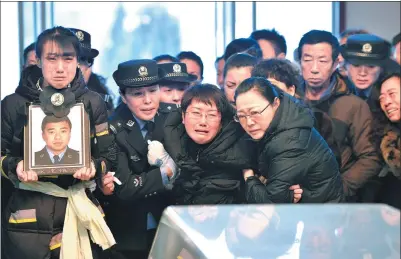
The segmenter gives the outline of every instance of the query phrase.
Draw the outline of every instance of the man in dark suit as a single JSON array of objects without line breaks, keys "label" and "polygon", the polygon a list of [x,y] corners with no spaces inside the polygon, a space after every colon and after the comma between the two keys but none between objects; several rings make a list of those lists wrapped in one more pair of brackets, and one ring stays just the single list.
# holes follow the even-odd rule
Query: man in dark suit
[{"label": "man in dark suit", "polygon": [[42,131],[42,137],[46,144],[46,146],[41,150],[35,153],[35,166],[63,165],[79,164],[79,151],[77,151],[68,147],[69,142],[71,137],[71,130],[72,126],[71,122],[67,116],[59,118],[51,115],[47,115],[43,120],[41,125]]},{"label": "man in dark suit", "polygon": [[[122,102],[116,109],[109,121],[109,129],[115,136],[115,140],[119,150],[117,163],[114,167],[116,177],[121,181],[121,185],[116,185],[113,195],[104,198],[104,208],[107,222],[117,242],[115,249],[127,258],[147,258],[162,212],[169,204],[167,191],[170,185],[170,179],[175,175],[176,167],[173,161],[164,149],[162,144],[164,139],[163,132],[164,121],[168,113],[160,110],[160,96],[159,83],[166,73],[152,60],[132,60],[119,64],[117,71],[113,72],[113,77],[119,87]],[[175,108],[167,106],[167,111]]]}]

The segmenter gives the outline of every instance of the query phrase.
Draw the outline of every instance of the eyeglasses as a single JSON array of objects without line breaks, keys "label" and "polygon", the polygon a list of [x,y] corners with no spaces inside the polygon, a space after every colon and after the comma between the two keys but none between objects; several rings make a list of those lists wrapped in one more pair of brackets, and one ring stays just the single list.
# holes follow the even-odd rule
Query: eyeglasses
[{"label": "eyeglasses", "polygon": [[193,119],[198,120],[202,119],[203,115],[205,115],[206,120],[212,122],[218,122],[221,118],[222,117],[218,114],[211,114],[213,113],[205,114],[201,113],[197,111],[188,111],[190,112],[186,112],[186,113],[190,119]]},{"label": "eyeglasses", "polygon": [[237,122],[245,122],[249,116],[252,120],[256,120],[260,118],[262,114],[271,104],[268,104],[264,109],[258,112],[259,111],[251,111],[249,115],[237,115],[239,114],[234,115],[234,120]]}]

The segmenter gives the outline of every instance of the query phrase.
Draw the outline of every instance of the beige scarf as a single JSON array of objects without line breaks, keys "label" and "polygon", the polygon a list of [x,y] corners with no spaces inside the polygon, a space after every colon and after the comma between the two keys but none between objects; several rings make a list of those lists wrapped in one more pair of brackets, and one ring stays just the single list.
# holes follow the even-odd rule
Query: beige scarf
[{"label": "beige scarf", "polygon": [[116,244],[115,240],[103,217],[97,207],[90,201],[85,192],[85,188],[90,182],[82,182],[72,186],[66,190],[52,183],[37,181],[39,182],[19,183],[17,188],[25,190],[40,192],[49,195],[68,199],[64,223],[63,234],[61,246],[60,259],[93,259],[88,232],[89,231],[92,241],[102,247],[103,250],[107,249]]}]

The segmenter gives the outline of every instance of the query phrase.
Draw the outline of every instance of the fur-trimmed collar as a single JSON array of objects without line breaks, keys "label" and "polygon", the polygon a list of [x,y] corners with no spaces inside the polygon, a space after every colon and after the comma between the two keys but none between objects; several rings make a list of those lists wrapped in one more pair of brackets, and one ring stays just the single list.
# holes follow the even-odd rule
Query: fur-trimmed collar
[{"label": "fur-trimmed collar", "polygon": [[[397,178],[401,179],[401,152],[400,150],[401,146],[400,129],[393,125],[388,125],[384,131],[384,135],[381,142],[380,148],[382,156],[386,163],[387,171],[392,172]],[[387,174],[387,172],[382,172],[386,170],[386,169],[385,167],[380,174],[381,177]]]}]

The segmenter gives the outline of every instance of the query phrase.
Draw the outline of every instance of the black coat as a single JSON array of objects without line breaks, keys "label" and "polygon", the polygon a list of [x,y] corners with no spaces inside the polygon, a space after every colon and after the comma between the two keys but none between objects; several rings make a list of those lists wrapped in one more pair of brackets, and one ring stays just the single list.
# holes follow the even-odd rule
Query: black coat
[{"label": "black coat", "polygon": [[[41,70],[36,66],[31,66],[23,70],[20,81],[15,93],[5,97],[1,103],[2,122],[1,127],[1,154],[2,176],[3,176],[1,193],[2,197],[2,204],[7,205],[2,211],[2,245],[7,258],[19,258],[42,259],[47,258],[51,255],[58,259],[59,249],[56,245],[52,251],[48,248],[54,237],[61,233],[63,229],[67,199],[51,196],[36,192],[14,189],[10,182],[6,178],[17,180],[16,169],[18,162],[22,160],[24,152],[23,126],[27,122],[26,109],[26,104],[30,102],[39,102],[40,92],[36,86],[37,81],[42,77]],[[77,101],[82,101],[85,106],[85,110],[89,113],[91,132],[96,137],[91,137],[91,154],[97,170],[97,177],[100,178],[101,168],[100,164],[103,160],[108,167],[111,163],[106,157],[112,157],[112,150],[108,148],[112,135],[107,134],[107,112],[105,104],[99,95],[86,88],[81,72],[77,68],[77,74],[71,84],[71,89]],[[79,181],[69,175],[55,177],[41,177],[39,181],[46,181],[51,182],[63,188],[67,188]],[[12,221],[13,215],[18,215],[22,221]],[[97,206],[98,204],[89,191],[88,195]],[[24,222],[24,216],[29,217],[29,222]],[[97,251],[93,251],[95,258]]]},{"label": "black coat", "polygon": [[89,78],[87,85],[88,88],[93,91],[98,93],[102,98],[106,104],[109,116],[110,115],[114,112],[114,97],[110,90],[106,85],[106,78],[103,77],[97,74],[92,72]]},{"label": "black coat", "polygon": [[291,203],[293,198],[289,187],[295,184],[300,184],[304,192],[301,202],[312,202],[316,203],[329,202],[340,202],[343,198],[343,191],[341,179],[337,162],[331,150],[327,144],[317,131],[313,128],[314,120],[310,110],[288,95],[284,94],[281,99],[280,105],[263,139],[258,143],[259,149],[259,173],[268,179],[266,187],[255,177],[249,177],[246,182],[246,198],[249,203]]},{"label": "black coat", "polygon": [[[382,112],[379,101],[380,92],[380,88],[378,84],[380,80],[381,75],[377,81],[370,87],[370,92],[364,91],[359,91],[357,88],[349,78],[344,79],[348,87],[353,94],[359,97],[367,103],[373,116],[373,119],[376,119],[374,115]],[[382,186],[382,182],[378,175],[377,175],[367,180],[367,181],[357,192],[354,201],[358,202],[369,203],[373,203],[377,198],[379,194],[381,188],[384,189],[386,188]],[[375,128],[374,121],[372,127]],[[373,136],[373,141],[375,140]]]},{"label": "black coat", "polygon": [[[79,151],[67,147],[67,148],[63,157],[58,164],[69,164],[67,165],[75,164],[79,164]],[[53,164],[48,152],[47,151],[45,146],[42,150],[35,152],[35,166],[42,165],[48,166],[49,165],[53,165]]]},{"label": "black coat", "polygon": [[[114,194],[111,196],[102,198],[107,222],[110,227],[117,242],[116,249],[121,251],[144,250],[147,248],[147,215],[150,211],[158,223],[164,209],[168,204],[168,197],[165,186],[163,185],[160,168],[149,165],[147,157],[148,149],[148,145],[145,141],[138,125],[131,112],[123,102],[116,109],[114,114],[110,117],[109,121],[110,131],[115,135],[115,139],[118,150],[118,158],[114,167],[115,175],[123,184],[120,186],[116,184]],[[162,113],[158,113],[155,117],[155,128],[151,139],[164,143],[163,128],[166,114]]]},{"label": "black coat", "polygon": [[239,203],[243,202],[243,184],[242,169],[249,169],[254,167],[253,159],[251,143],[243,140],[244,132],[239,123],[234,122],[233,119],[222,122],[222,128],[212,142],[206,145],[199,145],[193,142],[186,133],[184,125],[182,124],[181,109],[175,112],[171,112],[166,122],[165,129],[165,147],[167,151],[173,158],[179,168],[179,174],[174,183],[173,193],[178,204],[226,204]]}]

